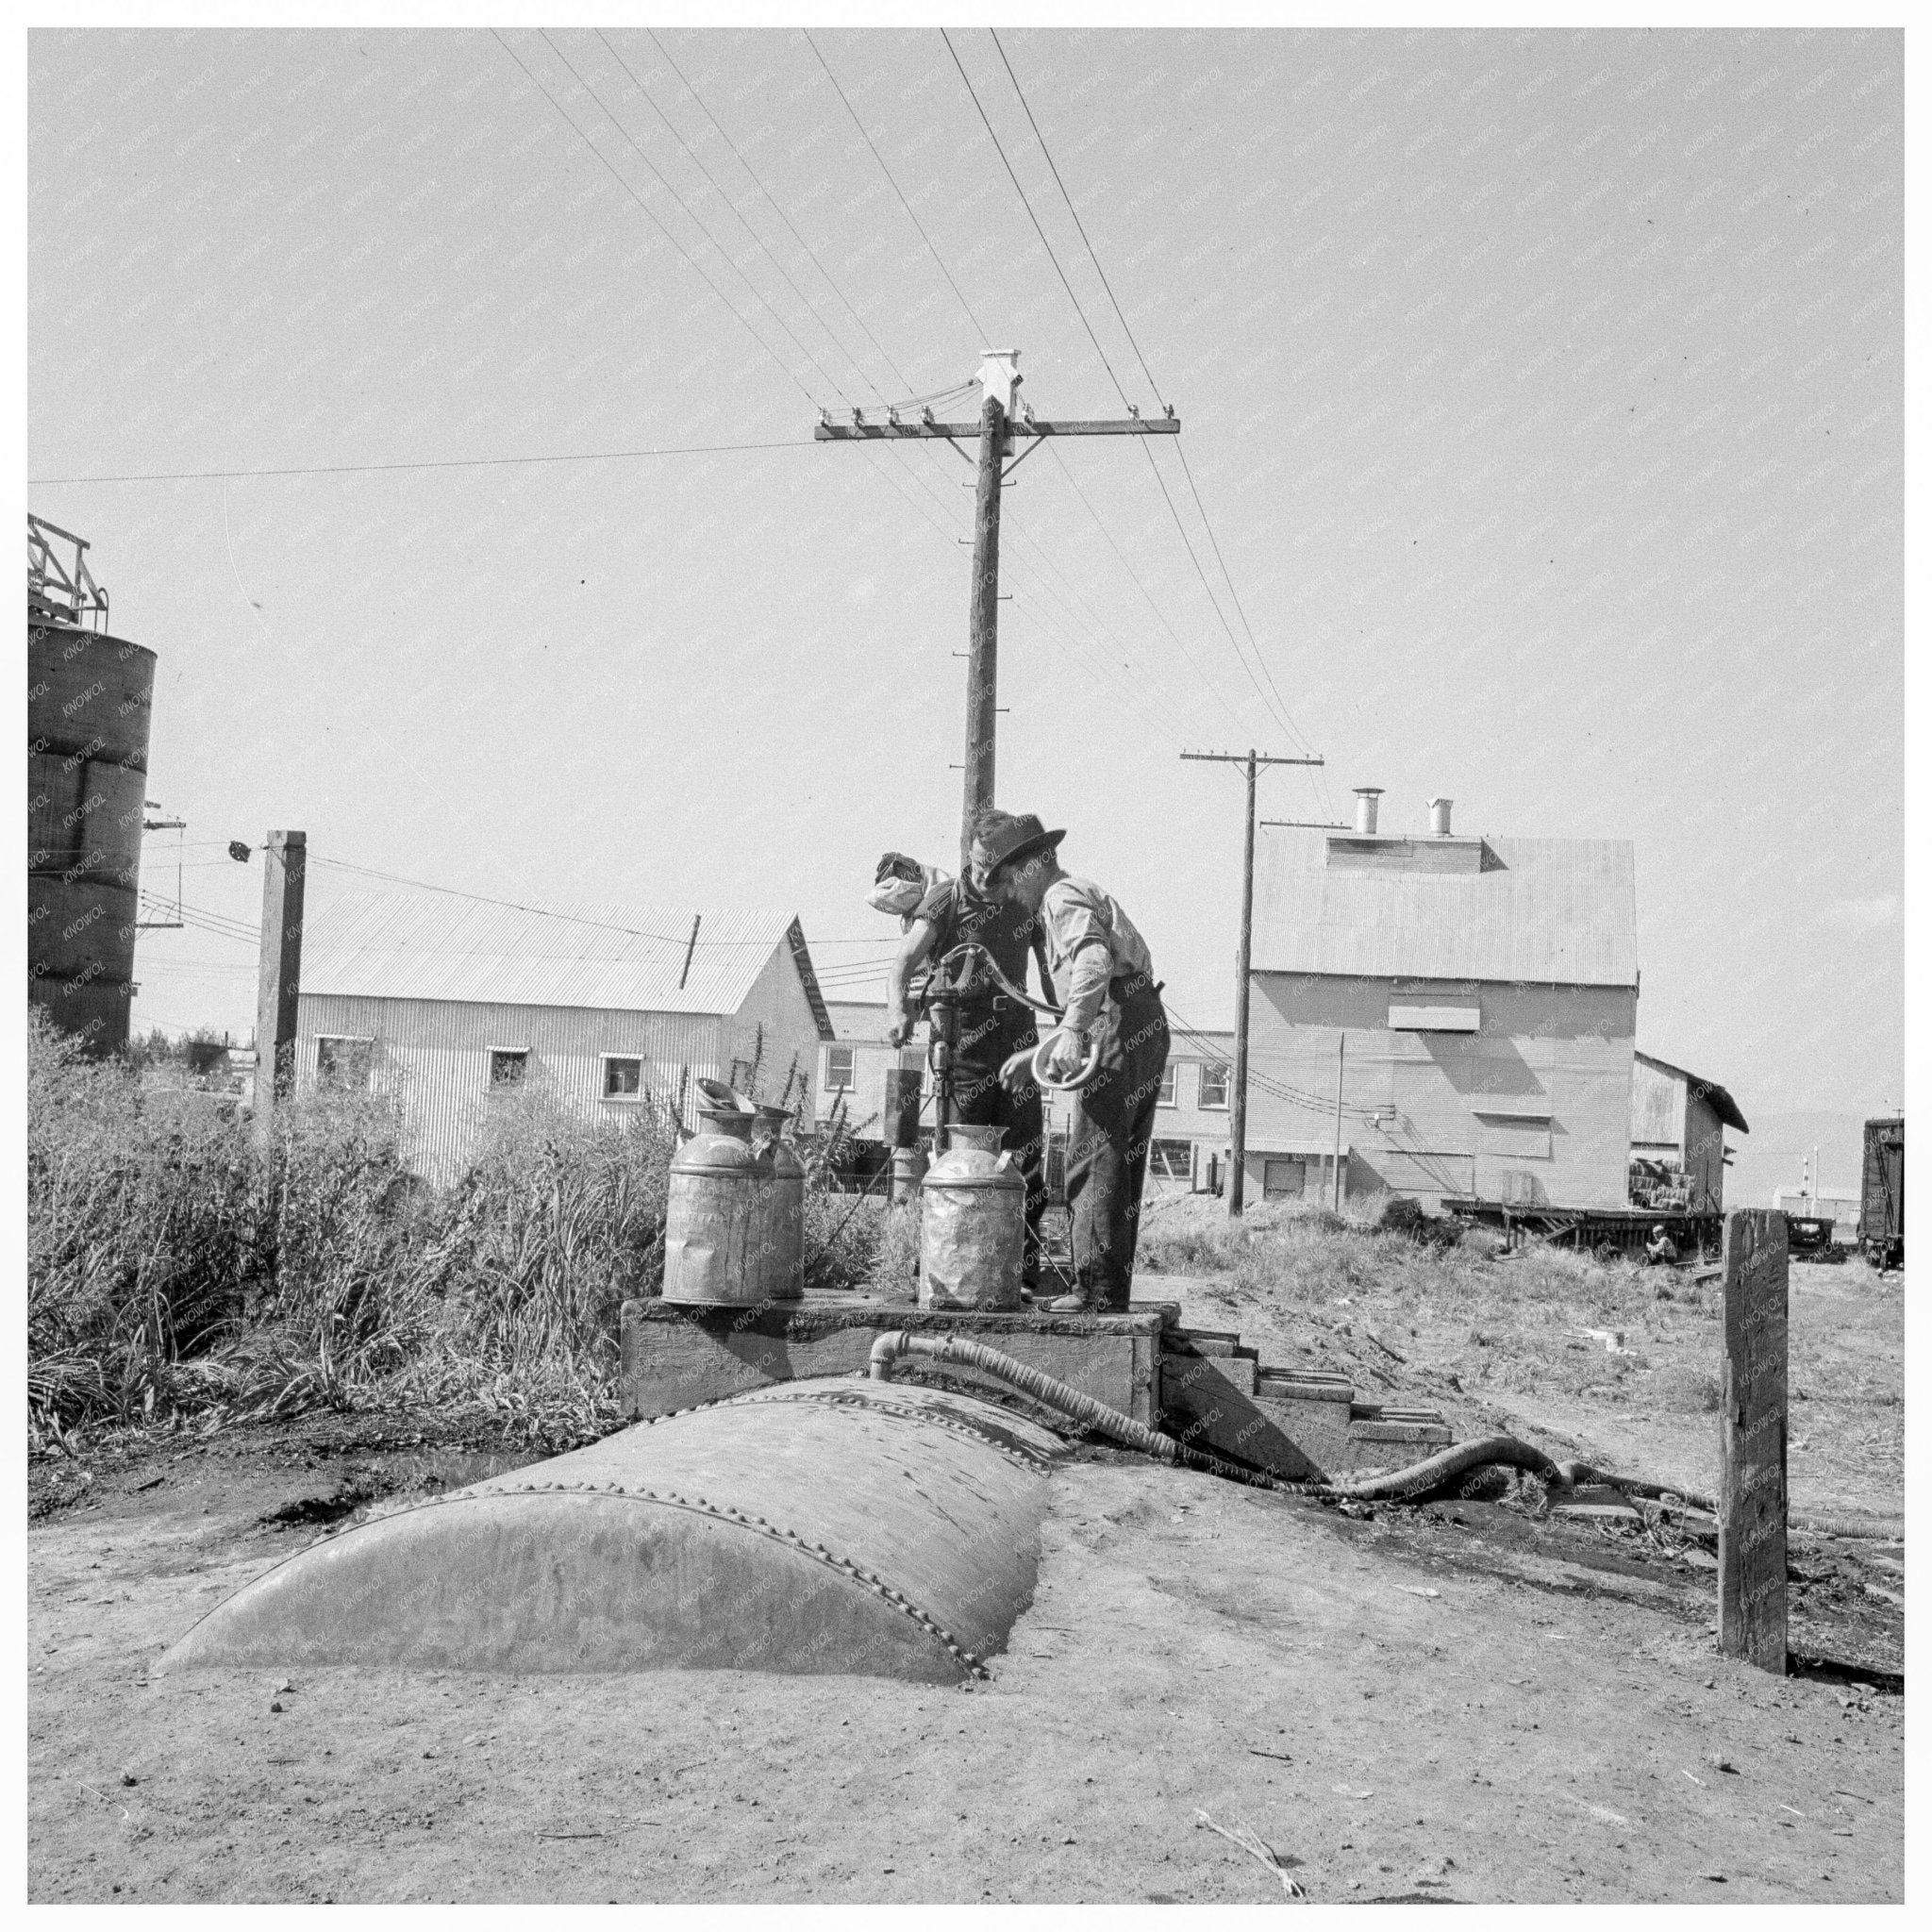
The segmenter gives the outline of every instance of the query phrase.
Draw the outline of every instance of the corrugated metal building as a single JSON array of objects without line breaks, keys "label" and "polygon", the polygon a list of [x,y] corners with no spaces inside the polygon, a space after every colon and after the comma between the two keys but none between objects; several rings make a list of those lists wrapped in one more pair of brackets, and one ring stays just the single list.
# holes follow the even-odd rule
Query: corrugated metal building
[{"label": "corrugated metal building", "polygon": [[1452,836],[1444,800],[1435,835],[1376,834],[1372,809],[1349,831],[1268,829],[1257,845],[1246,1186],[1251,1199],[1329,1193],[1340,1058],[1345,1189],[1355,1195],[1389,1188],[1438,1208],[1448,1197],[1622,1208],[1626,1203],[1637,994],[1634,849],[1628,841]]},{"label": "corrugated metal building", "polygon": [[798,919],[771,911],[579,905],[540,912],[453,897],[393,893],[349,900],[313,928],[303,962],[297,1051],[298,1079],[361,1083],[400,1095],[418,1169],[441,1183],[457,1178],[473,1152],[492,1101],[535,1085],[583,1112],[619,1119],[649,1098],[677,1101],[699,1076],[747,1082],[756,1058],[760,1093],[775,1100],[790,1083],[789,1103],[810,1120],[819,1044],[834,1035]]},{"label": "corrugated metal building", "polygon": [[1631,1163],[1628,1196],[1632,1205],[1693,1212],[1723,1211],[1725,1127],[1748,1133],[1748,1125],[1734,1099],[1724,1088],[1639,1050],[1634,1057],[1631,1113]]}]

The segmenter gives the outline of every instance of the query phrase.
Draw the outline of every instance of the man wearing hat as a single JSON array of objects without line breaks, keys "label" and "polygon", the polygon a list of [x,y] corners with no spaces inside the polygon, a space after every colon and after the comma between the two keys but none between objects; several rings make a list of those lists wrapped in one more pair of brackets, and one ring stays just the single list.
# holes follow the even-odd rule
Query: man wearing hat
[{"label": "man wearing hat", "polygon": [[[998,1126],[1026,1186],[1024,1282],[1029,1291],[1039,1284],[1040,1224],[1046,1204],[1044,1124],[1039,1089],[1028,1079],[1015,1091],[1001,1083],[1000,1071],[1008,1058],[1039,1043],[1032,1008],[999,988],[975,957],[966,993],[957,1009],[956,1036],[952,1042],[952,1120],[964,1125]],[[906,935],[889,972],[886,1043],[897,1047],[909,1037],[908,1001],[910,978],[922,966],[971,942],[985,948],[999,970],[1016,987],[1024,989],[1029,957],[1037,960],[1041,998],[1052,1003],[1054,994],[1040,922],[1029,910],[986,899],[968,880],[947,878],[926,891],[908,918]]]},{"label": "man wearing hat", "polygon": [[1045,1071],[1050,1078],[1070,1078],[1096,1046],[1099,1063],[1091,1080],[1074,1091],[1066,1172],[1078,1292],[1046,1305],[1054,1312],[1127,1307],[1145,1168],[1169,1045],[1169,1030],[1146,943],[1117,902],[1091,881],[1062,871],[1056,856],[1065,831],[1047,831],[1037,817],[987,810],[975,822],[970,871],[986,896],[1041,918],[1055,977],[1066,999],[1063,1018],[1048,1048]]}]

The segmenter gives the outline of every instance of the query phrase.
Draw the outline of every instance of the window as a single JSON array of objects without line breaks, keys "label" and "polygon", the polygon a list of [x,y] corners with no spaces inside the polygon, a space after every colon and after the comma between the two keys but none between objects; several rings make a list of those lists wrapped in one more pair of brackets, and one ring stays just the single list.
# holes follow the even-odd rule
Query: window
[{"label": "window", "polygon": [[637,1099],[641,1098],[642,1085],[641,1074],[642,1063],[641,1058],[605,1054],[603,1058],[603,1098],[615,1100]]},{"label": "window", "polygon": [[317,1076],[319,1084],[326,1087],[347,1089],[365,1089],[369,1087],[373,1040],[359,1037],[320,1036],[317,1041]]},{"label": "window", "polygon": [[520,1086],[525,1078],[529,1050],[491,1048],[490,1052],[490,1087],[492,1091],[505,1091]]},{"label": "window", "polygon": [[1270,1158],[1263,1160],[1263,1200],[1302,1199],[1306,1192],[1307,1163],[1304,1158]]},{"label": "window", "polygon": [[1171,1108],[1176,1104],[1176,1081],[1177,1068],[1172,1062],[1163,1069],[1157,1105]]},{"label": "window", "polygon": [[1225,1064],[1204,1064],[1200,1070],[1198,1106],[1203,1108],[1224,1108],[1228,1107],[1230,1070]]},{"label": "window", "polygon": [[1150,1146],[1149,1172],[1155,1177],[1191,1182],[1192,1175],[1192,1142],[1187,1139],[1154,1140]]},{"label": "window", "polygon": [[831,1046],[826,1049],[825,1087],[827,1091],[837,1092],[853,1091],[856,1086],[855,1063],[856,1050],[850,1046]]}]

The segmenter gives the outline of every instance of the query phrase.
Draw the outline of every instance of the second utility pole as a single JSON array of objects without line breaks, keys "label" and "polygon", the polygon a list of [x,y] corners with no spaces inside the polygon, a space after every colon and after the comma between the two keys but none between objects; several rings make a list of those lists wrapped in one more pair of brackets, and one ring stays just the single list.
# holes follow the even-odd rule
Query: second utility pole
[{"label": "second utility pole", "polygon": [[1251,974],[1253,884],[1257,769],[1260,765],[1323,765],[1322,758],[1280,758],[1259,755],[1252,747],[1245,756],[1224,753],[1181,753],[1184,760],[1227,762],[1245,765],[1246,791],[1242,890],[1238,950],[1234,1070],[1230,1105],[1230,1147],[1226,1196],[1228,1216],[1237,1218],[1243,1213],[1249,1016],[1249,983]]}]

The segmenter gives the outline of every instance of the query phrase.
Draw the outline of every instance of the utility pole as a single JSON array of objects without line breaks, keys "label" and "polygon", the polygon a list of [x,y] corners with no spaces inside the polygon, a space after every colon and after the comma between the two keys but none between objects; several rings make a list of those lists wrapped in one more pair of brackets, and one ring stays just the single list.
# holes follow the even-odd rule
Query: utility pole
[{"label": "utility pole", "polygon": [[1341,1165],[1343,1079],[1345,1060],[1345,1030],[1338,1038],[1338,1064],[1334,1125],[1333,1174],[1334,1210],[1339,1215],[1342,1209],[1344,1193]]},{"label": "utility pole", "polygon": [[264,846],[264,889],[260,937],[253,1131],[257,1147],[265,1152],[272,1143],[275,1109],[293,1092],[306,874],[306,831],[270,831]]},{"label": "utility pole", "polygon": [[1182,752],[1183,760],[1223,762],[1244,765],[1246,787],[1242,891],[1237,966],[1235,1060],[1230,1106],[1230,1158],[1226,1191],[1227,1210],[1231,1219],[1243,1213],[1252,926],[1252,912],[1257,770],[1260,765],[1323,765],[1322,758],[1282,758],[1261,755],[1252,748],[1246,754]]},{"label": "utility pole", "polygon": [[[1143,419],[1131,408],[1128,419],[1042,422],[1018,398],[1020,350],[982,351],[982,408],[976,423],[939,423],[925,408],[917,422],[903,422],[896,409],[888,409],[885,422],[870,422],[855,408],[850,423],[834,423],[826,411],[813,430],[816,441],[942,441],[957,448],[967,462],[963,444],[977,438],[974,556],[969,617],[968,681],[960,852],[962,874],[969,858],[974,816],[994,803],[1000,492],[1015,469],[1049,437],[1177,435],[1182,425],[1171,409],[1159,419]],[[1008,461],[1016,439],[1036,439],[1020,457]]]}]

